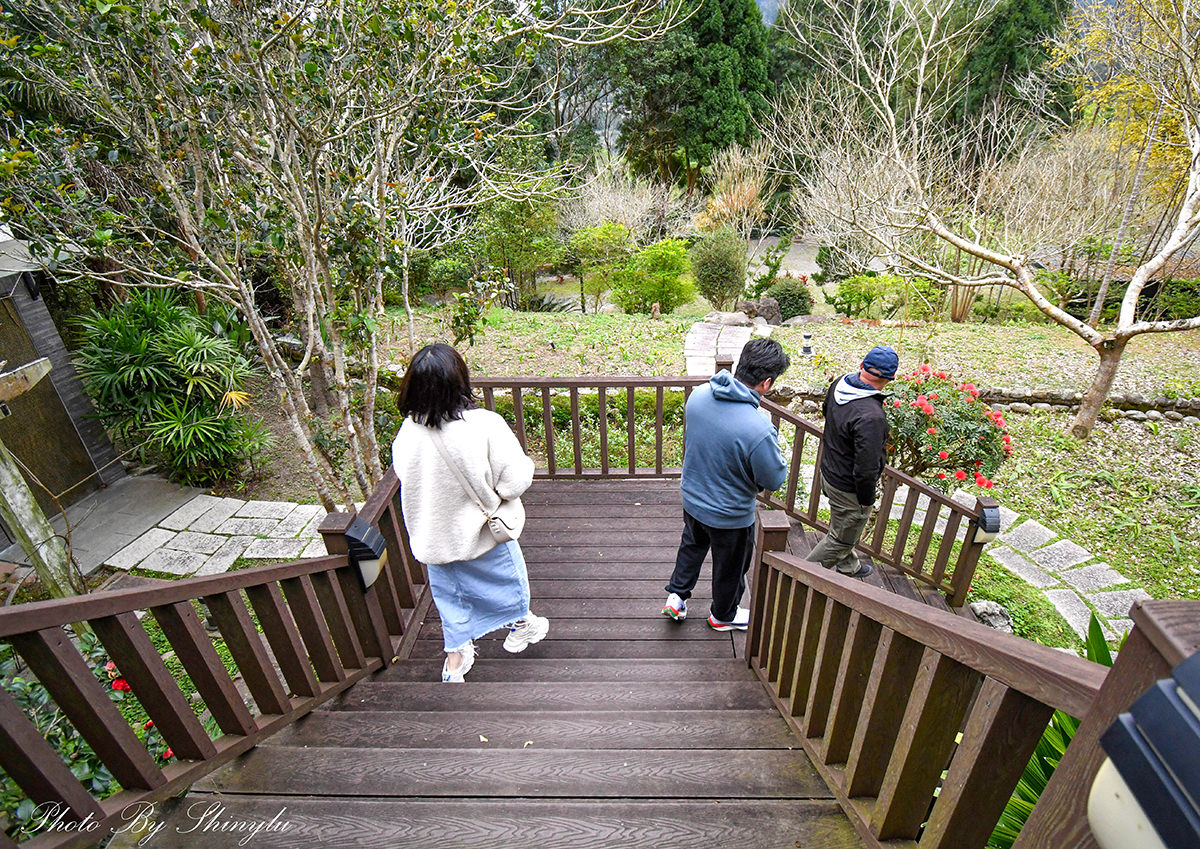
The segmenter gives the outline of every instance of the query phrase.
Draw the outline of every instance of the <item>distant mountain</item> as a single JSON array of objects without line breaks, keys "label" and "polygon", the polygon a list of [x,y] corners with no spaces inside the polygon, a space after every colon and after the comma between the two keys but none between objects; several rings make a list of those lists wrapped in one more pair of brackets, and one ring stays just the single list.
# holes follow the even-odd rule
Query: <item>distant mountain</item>
[{"label": "distant mountain", "polygon": [[764,22],[768,27],[773,25],[778,13],[779,5],[779,0],[757,0],[758,5],[762,14]]}]

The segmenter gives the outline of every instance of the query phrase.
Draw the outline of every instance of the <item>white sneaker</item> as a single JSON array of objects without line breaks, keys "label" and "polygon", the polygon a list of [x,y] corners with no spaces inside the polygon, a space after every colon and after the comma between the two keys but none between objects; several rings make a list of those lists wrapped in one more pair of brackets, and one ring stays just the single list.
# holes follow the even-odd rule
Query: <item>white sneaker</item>
[{"label": "white sneaker", "polygon": [[670,593],[667,598],[662,610],[662,614],[676,621],[681,621],[685,620],[687,615],[686,602],[677,593]]},{"label": "white sneaker", "polygon": [[442,681],[446,683],[463,683],[465,675],[472,667],[475,657],[475,649],[471,641],[458,650],[460,657],[460,665],[454,670],[449,670],[449,656],[444,663],[442,673]]},{"label": "white sneaker", "polygon": [[519,653],[529,646],[541,641],[547,635],[549,627],[549,619],[529,613],[525,618],[509,625],[510,631],[503,644],[503,648],[510,653]]},{"label": "white sneaker", "polygon": [[749,609],[738,607],[734,619],[728,622],[717,620],[710,614],[708,620],[710,627],[718,631],[741,630],[747,630],[749,619]]}]

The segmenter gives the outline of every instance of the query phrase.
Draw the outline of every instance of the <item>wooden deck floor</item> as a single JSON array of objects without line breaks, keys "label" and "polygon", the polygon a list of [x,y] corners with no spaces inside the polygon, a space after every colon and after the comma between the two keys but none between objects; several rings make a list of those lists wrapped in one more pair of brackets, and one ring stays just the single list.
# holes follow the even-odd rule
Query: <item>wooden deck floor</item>
[{"label": "wooden deck floor", "polygon": [[[753,847],[843,849],[863,845],[741,657],[744,633],[714,633],[704,621],[710,592],[706,567],[687,622],[674,624],[659,613],[682,524],[677,481],[537,482],[525,498],[530,520],[521,541],[529,566],[534,611],[552,619],[549,637],[517,657],[502,652],[502,633],[477,641],[480,657],[462,687],[440,684],[442,645],[435,611],[425,619],[412,659],[397,663],[195,785],[189,793],[159,809],[164,828],[152,841],[156,849],[180,846],[235,847],[247,833],[203,828],[205,822],[288,823],[288,828],[262,829],[249,844],[258,847],[419,847],[423,849],[517,846],[564,847],[692,847],[712,842]],[[797,530],[792,540],[796,554],[805,552],[812,541]]]}]

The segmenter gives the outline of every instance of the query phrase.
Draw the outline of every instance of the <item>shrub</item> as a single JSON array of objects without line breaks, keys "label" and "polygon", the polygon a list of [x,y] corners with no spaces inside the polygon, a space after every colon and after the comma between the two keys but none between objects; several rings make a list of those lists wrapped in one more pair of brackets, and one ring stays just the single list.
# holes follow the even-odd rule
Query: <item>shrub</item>
[{"label": "shrub", "polygon": [[1012,443],[1003,415],[979,400],[979,391],[971,382],[959,382],[944,372],[923,365],[908,375],[899,378],[889,386],[890,397],[884,402],[890,428],[889,463],[909,475],[923,478],[943,490],[970,479],[980,488],[992,489],[991,476],[1012,453]]},{"label": "shrub", "polygon": [[631,231],[623,224],[607,221],[597,225],[580,229],[571,236],[567,244],[568,257],[578,266],[581,283],[581,305],[585,295],[591,295],[594,312],[598,310],[601,298],[613,285],[618,275],[617,269],[624,264],[635,247]]},{"label": "shrub", "polygon": [[490,269],[479,276],[470,281],[465,291],[455,295],[451,318],[451,329],[454,336],[454,344],[458,345],[465,340],[470,346],[474,345],[476,335],[483,332],[479,329],[486,324],[485,312],[490,306],[504,298],[515,296],[515,288],[509,279],[496,269]]},{"label": "shrub", "polygon": [[1158,293],[1151,306],[1157,308],[1157,314],[1153,318],[1157,320],[1176,320],[1190,318],[1200,315],[1200,278],[1194,279],[1173,279],[1162,282]]},{"label": "shrub", "polygon": [[929,278],[918,276],[902,277],[894,275],[880,275],[877,279],[880,283],[886,303],[885,311],[888,316],[901,315],[906,318],[917,319],[931,319],[941,312],[945,296],[945,287]]},{"label": "shrub", "polygon": [[451,290],[460,290],[467,286],[471,278],[470,265],[461,259],[452,257],[445,257],[432,262],[429,272],[429,282],[433,290],[438,293],[444,293]]},{"label": "shrub", "polygon": [[886,281],[882,281],[879,276],[871,271],[841,279],[837,284],[837,291],[831,301],[837,312],[853,317],[868,315],[875,304],[883,298],[886,293]]},{"label": "shrub", "polygon": [[[763,271],[755,278],[752,290],[753,296],[757,299],[762,297],[780,279],[779,275],[780,267],[792,244],[792,236],[790,232],[784,231],[775,245],[767,250],[763,256]],[[785,274],[785,279],[791,276]]]},{"label": "shrub", "polygon": [[812,295],[806,284],[806,278],[802,276],[797,278],[787,274],[774,284],[768,288],[765,294],[778,302],[783,320],[802,315],[810,315],[812,306]]},{"label": "shrub", "polygon": [[688,253],[685,241],[677,239],[665,239],[643,249],[633,256],[626,267],[616,274],[613,290],[613,301],[627,313],[649,313],[654,303],[658,303],[662,313],[670,313],[680,305],[690,302],[694,296],[693,288],[682,278],[688,269]]},{"label": "shrub", "polygon": [[699,291],[718,310],[724,310],[740,295],[746,283],[747,247],[745,240],[730,228],[721,228],[701,238],[692,248],[691,257],[694,278]]},{"label": "shrub", "polygon": [[267,443],[266,431],[236,411],[250,399],[242,387],[252,370],[248,361],[224,333],[218,334],[174,293],[157,290],[136,293],[107,313],[94,311],[80,322],[83,345],[80,350],[81,374],[95,401],[98,415],[118,438],[138,447],[140,455],[161,458],[173,480],[199,485],[233,475]]}]

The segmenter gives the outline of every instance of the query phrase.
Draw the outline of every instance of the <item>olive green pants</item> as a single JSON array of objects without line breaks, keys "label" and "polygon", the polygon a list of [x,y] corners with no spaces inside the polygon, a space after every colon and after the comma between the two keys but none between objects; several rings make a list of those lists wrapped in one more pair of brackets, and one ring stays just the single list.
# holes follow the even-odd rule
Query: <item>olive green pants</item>
[{"label": "olive green pants", "polygon": [[830,529],[811,551],[806,559],[845,574],[854,574],[861,568],[854,550],[871,516],[872,506],[864,508],[859,505],[857,495],[834,488],[822,480],[822,492],[828,500],[830,507]]}]

